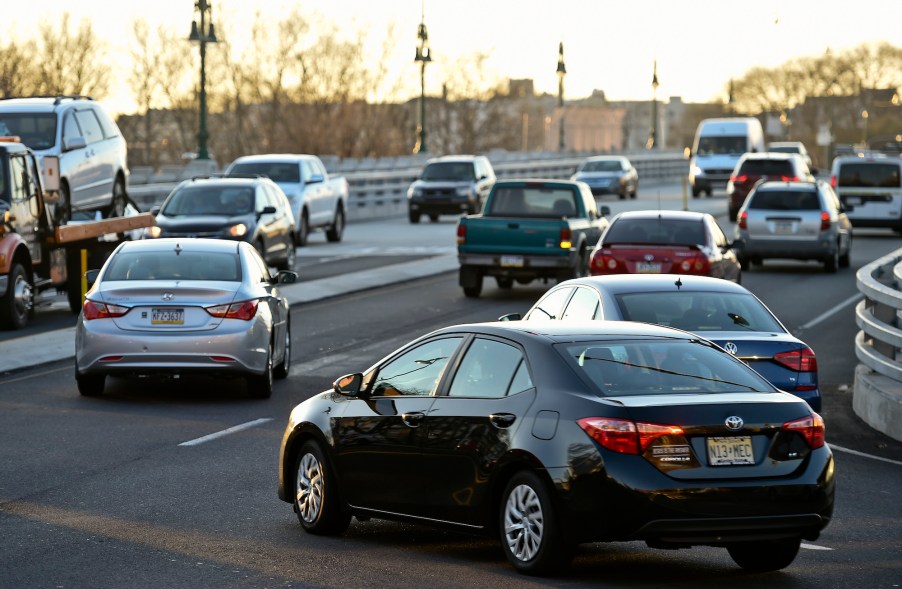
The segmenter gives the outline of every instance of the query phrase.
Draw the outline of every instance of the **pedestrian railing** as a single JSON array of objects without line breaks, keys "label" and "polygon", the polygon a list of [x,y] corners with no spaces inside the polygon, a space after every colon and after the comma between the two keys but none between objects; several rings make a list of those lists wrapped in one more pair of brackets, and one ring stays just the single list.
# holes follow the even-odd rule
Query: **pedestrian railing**
[{"label": "pedestrian railing", "polygon": [[900,361],[902,346],[902,331],[899,327],[902,308],[902,292],[898,289],[902,281],[902,250],[898,250],[863,267],[857,273],[858,290],[866,297],[856,306],[856,321],[861,331],[857,335],[855,341],[855,349],[858,360],[872,370],[902,383],[902,365]]}]

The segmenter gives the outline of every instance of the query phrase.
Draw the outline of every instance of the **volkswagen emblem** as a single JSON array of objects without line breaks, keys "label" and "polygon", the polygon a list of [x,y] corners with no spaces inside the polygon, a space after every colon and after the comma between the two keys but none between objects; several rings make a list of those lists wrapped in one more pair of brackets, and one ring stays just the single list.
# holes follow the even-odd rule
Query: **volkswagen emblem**
[{"label": "volkswagen emblem", "polygon": [[744,424],[743,419],[737,416],[731,416],[725,419],[725,426],[729,429],[734,431],[739,430],[743,427]]},{"label": "volkswagen emblem", "polygon": [[175,296],[173,293],[167,292],[162,294],[161,299],[164,301],[170,301],[174,300]]},{"label": "volkswagen emblem", "polygon": [[654,260],[654,255],[650,254],[646,254],[644,255],[644,259],[646,262],[650,262]]},{"label": "volkswagen emblem", "polygon": [[727,342],[724,346],[724,349],[729,353],[735,356],[737,353],[738,349],[735,343],[731,342]]}]

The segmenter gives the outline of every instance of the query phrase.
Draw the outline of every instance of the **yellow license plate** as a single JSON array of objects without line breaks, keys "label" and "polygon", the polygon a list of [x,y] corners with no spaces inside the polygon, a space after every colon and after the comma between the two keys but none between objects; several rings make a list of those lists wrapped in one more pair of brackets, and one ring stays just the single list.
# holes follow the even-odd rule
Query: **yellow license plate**
[{"label": "yellow license plate", "polygon": [[151,323],[154,325],[184,325],[184,308],[154,308],[152,311]]}]

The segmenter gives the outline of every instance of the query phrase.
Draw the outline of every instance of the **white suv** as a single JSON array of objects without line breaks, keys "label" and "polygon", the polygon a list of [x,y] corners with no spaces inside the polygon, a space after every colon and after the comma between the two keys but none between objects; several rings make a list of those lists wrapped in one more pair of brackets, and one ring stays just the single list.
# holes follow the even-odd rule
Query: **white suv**
[{"label": "white suv", "polygon": [[54,216],[58,225],[67,222],[75,211],[102,211],[109,217],[122,216],[127,203],[126,191],[128,175],[126,142],[117,125],[99,103],[88,97],[62,95],[47,97],[12,98],[0,100],[0,135],[16,135],[42,159],[46,156],[59,157],[59,201],[56,206]]},{"label": "white suv", "polygon": [[876,153],[863,153],[855,155],[844,155],[835,158],[832,165],[830,181],[848,212],[848,216],[853,225],[860,227],[877,227],[890,228],[902,235],[902,157]]}]

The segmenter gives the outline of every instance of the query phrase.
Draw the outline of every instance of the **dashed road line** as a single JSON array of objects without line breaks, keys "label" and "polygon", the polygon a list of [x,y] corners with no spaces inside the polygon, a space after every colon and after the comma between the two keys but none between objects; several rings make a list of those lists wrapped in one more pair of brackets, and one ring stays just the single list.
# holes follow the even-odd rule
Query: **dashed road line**
[{"label": "dashed road line", "polygon": [[808,329],[822,322],[843,309],[851,304],[855,303],[863,298],[862,293],[857,293],[811,320],[798,328],[804,330]]},{"label": "dashed road line", "polygon": [[181,443],[179,446],[195,446],[216,439],[263,424],[272,420],[272,418],[263,418],[242,424],[192,440]]},{"label": "dashed road line", "polygon": [[834,549],[828,547],[805,543],[801,543],[800,547],[805,549],[821,551],[831,551]]}]

